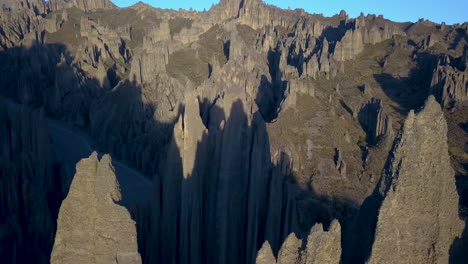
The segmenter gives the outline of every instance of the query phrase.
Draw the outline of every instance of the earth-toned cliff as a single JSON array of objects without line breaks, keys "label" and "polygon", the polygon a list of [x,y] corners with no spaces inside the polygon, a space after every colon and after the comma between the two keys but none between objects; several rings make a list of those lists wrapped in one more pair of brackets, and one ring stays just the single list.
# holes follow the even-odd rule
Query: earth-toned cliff
[{"label": "earth-toned cliff", "polygon": [[58,216],[54,247],[51,256],[51,263],[141,263],[141,259],[137,249],[135,222],[131,219],[130,214],[124,207],[117,204],[122,198],[110,157],[106,154],[99,160],[95,151],[88,159],[84,159],[77,164],[76,172],[67,197],[63,202]]},{"label": "earth-toned cliff", "polygon": [[[141,2],[127,8],[119,8],[107,0],[25,0],[0,2],[0,96],[0,176],[0,258],[8,263],[84,263],[132,262],[157,263],[387,263],[398,261],[409,263],[466,263],[468,242],[466,223],[468,215],[468,78],[468,24],[442,25],[422,19],[415,23],[396,23],[375,14],[350,18],[344,11],[330,18],[298,10],[284,10],[257,0],[222,0],[206,12],[156,9]],[[109,153],[100,159],[92,152]]]}]

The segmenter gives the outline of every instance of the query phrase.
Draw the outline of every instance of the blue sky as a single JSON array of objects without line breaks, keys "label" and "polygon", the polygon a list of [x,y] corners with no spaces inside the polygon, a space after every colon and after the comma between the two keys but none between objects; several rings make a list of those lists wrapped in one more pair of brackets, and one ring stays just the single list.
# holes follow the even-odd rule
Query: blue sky
[{"label": "blue sky", "polygon": [[[302,8],[311,13],[322,13],[326,16],[331,16],[338,13],[343,9],[352,17],[357,17],[362,12],[367,15],[368,13],[375,14],[382,14],[387,18],[399,22],[416,21],[420,18],[424,18],[436,22],[440,23],[444,21],[448,24],[468,22],[468,0],[392,0],[388,1],[384,0],[265,0],[265,2],[271,4],[284,8]],[[146,3],[156,7],[177,9],[181,8],[188,9],[191,7],[200,11],[205,8],[208,10],[212,4],[220,2],[215,0],[200,0],[196,1],[190,0],[142,0]],[[110,0],[120,7],[126,7],[138,2],[138,0]]]}]

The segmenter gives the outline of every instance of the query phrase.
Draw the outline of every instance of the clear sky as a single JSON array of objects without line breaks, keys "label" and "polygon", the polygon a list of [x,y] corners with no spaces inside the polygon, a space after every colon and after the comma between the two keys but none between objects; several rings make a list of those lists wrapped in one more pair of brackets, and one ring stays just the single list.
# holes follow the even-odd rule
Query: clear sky
[{"label": "clear sky", "polygon": [[[367,0],[265,0],[264,2],[278,6],[282,8],[301,8],[310,13],[322,13],[326,16],[331,16],[338,13],[342,9],[346,11],[350,17],[357,17],[362,12],[367,15],[368,13],[380,15],[381,14],[388,19],[399,22],[415,22],[420,18],[424,18],[438,23],[445,22],[449,24],[468,22],[468,0]],[[181,8],[186,9],[192,8],[200,11],[204,9],[208,10],[212,5],[219,2],[219,0],[145,0],[141,1],[156,7],[177,9]],[[110,0],[120,7],[126,7],[136,3],[139,0]]]}]

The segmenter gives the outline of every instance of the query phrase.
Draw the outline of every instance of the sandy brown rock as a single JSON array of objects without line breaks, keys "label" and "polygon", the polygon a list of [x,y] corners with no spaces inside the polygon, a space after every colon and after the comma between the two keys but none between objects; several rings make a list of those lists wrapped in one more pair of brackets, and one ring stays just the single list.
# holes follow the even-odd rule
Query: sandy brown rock
[{"label": "sandy brown rock", "polygon": [[323,263],[336,264],[340,263],[341,255],[341,228],[340,224],[336,219],[331,223],[328,231],[324,231],[322,224],[316,224],[312,229],[307,239],[306,258],[305,264],[319,264]]},{"label": "sandy brown rock", "polygon": [[276,263],[276,259],[274,255],[273,254],[270,244],[266,240],[262,247],[259,251],[256,258],[256,264],[274,264]]},{"label": "sandy brown rock", "polygon": [[68,196],[63,202],[59,212],[57,232],[51,258],[51,263],[141,263],[141,259],[137,249],[135,223],[131,218],[127,209],[117,204],[121,198],[119,187],[113,169],[110,156],[104,155],[99,162],[97,154],[94,152],[90,157],[81,161],[77,165],[76,171]]},{"label": "sandy brown rock", "polygon": [[282,245],[280,250],[279,250],[277,263],[280,264],[290,264],[299,263],[300,259],[300,250],[302,242],[302,241],[298,239],[294,233],[291,233],[286,239]]}]

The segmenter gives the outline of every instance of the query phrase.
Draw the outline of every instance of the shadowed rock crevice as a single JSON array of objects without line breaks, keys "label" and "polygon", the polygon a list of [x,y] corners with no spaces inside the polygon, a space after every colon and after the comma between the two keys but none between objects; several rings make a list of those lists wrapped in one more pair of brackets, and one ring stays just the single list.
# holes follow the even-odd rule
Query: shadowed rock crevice
[{"label": "shadowed rock crevice", "polygon": [[[275,244],[281,243],[284,234],[297,230],[296,206],[294,201],[295,192],[287,191],[288,185],[279,173],[272,174],[276,169],[270,160],[268,140],[263,119],[257,113],[252,121],[246,114],[241,100],[233,100],[229,113],[225,114],[220,105],[224,101],[229,104],[229,99],[219,100],[210,110],[211,115],[207,130],[198,114],[198,104],[189,103],[195,97],[187,97],[183,113],[174,128],[173,139],[168,149],[168,155],[160,174],[154,181],[155,187],[161,190],[162,196],[157,194],[153,203],[153,223],[161,223],[154,226],[152,240],[160,241],[160,256],[154,255],[149,262],[160,261],[167,263],[226,263],[253,262],[256,252],[266,238],[276,234],[275,230],[282,230],[279,236],[273,240]],[[273,177],[278,179],[273,183]],[[275,206],[269,204],[274,201]],[[239,241],[248,241],[246,244]]]},{"label": "shadowed rock crevice", "polygon": [[14,104],[10,100],[0,97],[0,181],[0,231],[0,256],[5,263],[27,263],[33,261],[40,263],[47,263],[51,251],[56,225],[55,221],[60,203],[65,191],[62,175],[61,165],[55,157],[48,133],[47,122],[44,109],[34,110],[25,106]]},{"label": "shadowed rock crevice", "polygon": [[[38,238],[39,232],[32,233],[22,231],[25,238],[18,235],[2,237],[2,245],[12,245],[16,248],[1,252],[5,259],[16,259],[20,263],[32,258],[39,263],[48,263],[56,225],[55,221],[61,201],[66,195],[74,174],[76,163],[90,154],[94,147],[102,151],[111,151],[121,159],[126,159],[126,155],[119,155],[118,148],[108,147],[121,132],[113,123],[106,123],[114,129],[96,131],[92,140],[85,134],[61,121],[57,121],[47,118],[45,113],[55,118],[60,118],[85,130],[90,129],[91,123],[89,117],[90,110],[94,119],[100,109],[92,110],[92,104],[99,100],[104,101],[106,91],[102,90],[97,80],[85,78],[70,62],[74,60],[63,45],[38,45],[29,49],[21,48],[12,48],[0,53],[2,59],[2,93],[10,97],[12,102],[24,103],[11,109],[20,109],[23,114],[38,112],[37,105],[43,105],[39,117],[31,118],[31,125],[40,122],[29,134],[34,141],[24,139],[23,143],[30,142],[30,148],[35,149],[36,161],[28,162],[30,167],[22,173],[32,183],[36,181],[34,175],[42,170],[39,164],[49,164],[46,175],[38,177],[34,188],[40,188],[45,184],[45,189],[39,192],[48,196],[43,199],[31,196],[36,203],[42,201],[40,205],[35,206],[39,211],[32,211],[22,214],[30,219],[41,220],[42,230],[51,238]],[[121,204],[128,208],[137,222],[138,231],[144,232],[149,212],[148,208],[151,196],[151,182],[131,169],[119,162],[113,162],[116,175],[121,184],[122,194]],[[120,87],[106,93],[117,93],[124,89],[131,95],[138,94],[138,86],[123,81]],[[134,116],[140,116],[139,120],[152,118],[152,114],[140,115],[139,107],[143,106],[140,100],[130,100]],[[7,192],[26,203],[32,203],[29,197],[23,194]],[[19,220],[17,224],[25,223],[32,232],[35,224],[30,221]],[[98,135],[102,133],[115,134],[112,138],[106,137],[101,141]],[[41,68],[41,75],[34,74],[36,65]],[[124,127],[133,123],[120,119]],[[6,129],[12,127],[3,119],[2,123]],[[26,148],[18,146],[21,153],[27,153]],[[44,219],[45,214],[50,211],[51,218]],[[26,116],[19,119],[22,124],[27,120]],[[43,58],[40,63],[35,64],[35,59]],[[41,244],[35,246],[21,241]],[[99,123],[100,128],[106,128],[105,124]],[[22,228],[7,228],[11,230],[21,230]],[[141,127],[145,124],[140,121],[137,125]],[[24,124],[17,128],[27,129]],[[151,105],[145,108],[152,112]],[[32,253],[27,253],[26,248],[30,248]],[[70,91],[63,89],[65,84]],[[5,76],[15,76],[18,78],[10,78]],[[79,78],[85,79],[78,83]],[[165,137],[157,136],[160,140]],[[43,147],[48,143],[50,147]],[[25,187],[25,183],[18,182]],[[30,193],[37,193],[31,189]],[[6,186],[7,182],[1,181]],[[11,225],[16,222],[11,220]],[[6,140],[10,137],[2,137]],[[41,138],[45,136],[47,140]]]}]

